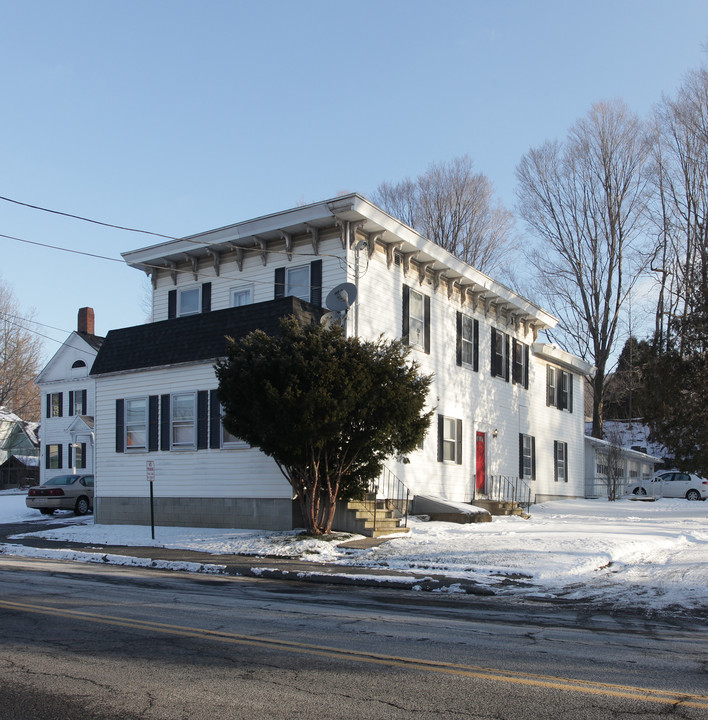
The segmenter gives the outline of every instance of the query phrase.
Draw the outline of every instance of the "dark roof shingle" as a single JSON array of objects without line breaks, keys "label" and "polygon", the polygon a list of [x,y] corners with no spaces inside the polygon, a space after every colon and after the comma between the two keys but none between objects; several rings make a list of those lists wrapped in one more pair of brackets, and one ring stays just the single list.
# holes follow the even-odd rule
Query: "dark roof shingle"
[{"label": "dark roof shingle", "polygon": [[225,356],[227,345],[226,337],[240,338],[257,329],[273,335],[279,332],[281,318],[292,314],[303,324],[317,322],[325,310],[292,296],[275,300],[109,331],[98,352],[90,373],[96,375],[184,363],[212,361]]}]

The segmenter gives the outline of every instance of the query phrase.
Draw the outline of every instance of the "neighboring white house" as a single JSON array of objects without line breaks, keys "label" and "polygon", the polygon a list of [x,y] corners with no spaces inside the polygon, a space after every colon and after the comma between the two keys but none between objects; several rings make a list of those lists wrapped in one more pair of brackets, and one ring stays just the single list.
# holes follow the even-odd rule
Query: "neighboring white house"
[{"label": "neighboring white house", "polygon": [[81,470],[92,473],[94,466],[94,427],[95,381],[88,374],[103,339],[94,334],[94,310],[87,307],[79,310],[77,331],[73,331],[39,374],[36,381],[40,387],[42,399],[43,417],[40,427],[41,450],[40,465],[40,482],[44,482],[52,477]]},{"label": "neighboring white house", "polygon": [[220,425],[213,362],[225,353],[225,334],[237,337],[255,327],[275,329],[280,315],[296,312],[306,321],[318,321],[329,293],[343,282],[355,284],[358,296],[346,315],[345,328],[349,336],[403,338],[423,372],[435,375],[428,402],[437,417],[420,449],[410,455],[408,465],[393,459],[388,467],[416,494],[466,502],[487,495],[496,483],[523,483],[537,500],[584,496],[583,428],[584,377],[592,367],[552,345],[537,341],[539,331],[555,326],[556,320],[544,310],[446,252],[359,195],[352,194],[123,254],[127,263],[150,274],[153,290],[153,323],[109,332],[90,373],[96,382],[96,521],[104,523],[148,522],[147,464],[153,469],[157,522],[201,526],[286,528],[301,525],[293,510],[291,488],[270,459],[225,434]]},{"label": "neighboring white house", "polygon": [[585,436],[585,497],[607,497],[608,485],[614,485],[617,496],[625,495],[628,486],[643,479],[649,479],[654,476],[656,463],[661,462],[661,458],[619,444],[619,440],[613,441],[599,439],[589,436]]}]

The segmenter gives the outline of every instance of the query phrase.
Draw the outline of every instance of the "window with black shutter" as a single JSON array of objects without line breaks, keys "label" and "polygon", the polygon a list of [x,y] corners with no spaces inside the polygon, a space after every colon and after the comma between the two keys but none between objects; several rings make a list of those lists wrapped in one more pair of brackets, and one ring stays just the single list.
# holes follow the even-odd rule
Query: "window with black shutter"
[{"label": "window with black shutter", "polygon": [[403,285],[402,317],[402,343],[418,348],[429,354],[431,346],[430,318],[431,312],[430,307],[430,297],[418,292],[409,286]]}]

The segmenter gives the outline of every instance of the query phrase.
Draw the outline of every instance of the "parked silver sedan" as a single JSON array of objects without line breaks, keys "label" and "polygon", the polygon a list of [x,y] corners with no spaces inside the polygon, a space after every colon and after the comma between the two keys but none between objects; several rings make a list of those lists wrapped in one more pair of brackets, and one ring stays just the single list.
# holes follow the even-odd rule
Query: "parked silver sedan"
[{"label": "parked silver sedan", "polygon": [[708,496],[708,480],[694,474],[685,473],[675,470],[659,472],[653,479],[642,480],[629,486],[628,492],[634,495],[673,498],[684,498],[690,500],[706,500]]},{"label": "parked silver sedan", "polygon": [[30,488],[26,500],[27,507],[40,510],[41,514],[52,515],[56,509],[74,510],[77,515],[83,515],[93,509],[94,481],[94,475],[78,474],[68,474],[54,477],[39,486]]}]

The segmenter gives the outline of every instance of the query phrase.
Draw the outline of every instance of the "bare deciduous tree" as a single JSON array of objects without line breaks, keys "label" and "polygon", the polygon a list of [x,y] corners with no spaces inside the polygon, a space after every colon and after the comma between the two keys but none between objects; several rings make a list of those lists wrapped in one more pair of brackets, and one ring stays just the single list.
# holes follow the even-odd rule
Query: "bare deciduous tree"
[{"label": "bare deciduous tree", "polygon": [[664,99],[655,114],[657,133],[655,156],[655,183],[657,199],[653,215],[659,231],[652,266],[658,277],[659,293],[656,316],[655,337],[658,351],[663,352],[675,344],[679,352],[683,352],[684,337],[672,337],[672,331],[684,327],[682,321],[694,310],[692,299],[697,288],[704,288],[698,296],[707,297],[708,279],[708,69],[691,72],[674,100]]},{"label": "bare deciduous tree", "polygon": [[42,346],[41,339],[33,332],[32,319],[21,313],[12,291],[5,284],[0,284],[0,405],[4,406],[26,421],[40,421],[40,391],[34,381],[38,373]]},{"label": "bare deciduous tree", "polygon": [[397,183],[383,182],[377,189],[372,198],[375,203],[460,259],[488,274],[503,270],[504,262],[515,248],[513,215],[494,196],[492,184],[484,174],[474,172],[472,160],[466,155],[445,163],[434,164],[415,180],[407,179]]},{"label": "bare deciduous tree", "polygon": [[645,264],[642,243],[647,189],[646,166],[651,146],[642,124],[620,101],[598,103],[572,127],[565,142],[549,142],[526,153],[517,169],[519,213],[541,241],[528,257],[539,273],[539,291],[560,321],[558,328],[570,349],[597,367],[593,380],[593,436],[602,438],[602,408],[604,387],[609,358],[615,346],[622,307]]}]

